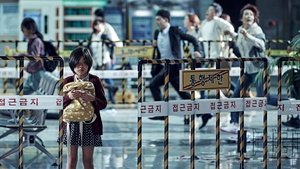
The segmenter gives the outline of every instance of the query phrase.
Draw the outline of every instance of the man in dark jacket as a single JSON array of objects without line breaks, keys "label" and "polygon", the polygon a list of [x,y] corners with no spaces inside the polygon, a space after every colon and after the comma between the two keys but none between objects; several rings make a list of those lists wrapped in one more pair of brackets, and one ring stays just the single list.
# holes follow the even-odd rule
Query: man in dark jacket
[{"label": "man in dark jacket", "polygon": [[[160,30],[156,30],[153,44],[157,49],[157,59],[182,59],[183,54],[182,43],[183,40],[190,42],[194,46],[195,52],[195,57],[200,57],[199,49],[199,45],[196,39],[192,36],[185,33],[177,27],[170,25],[170,12],[166,10],[159,10],[156,14],[156,22]],[[153,97],[155,101],[159,101],[163,100],[160,88],[164,82],[164,70],[162,65],[159,69],[153,70],[152,73],[153,78],[151,80],[149,86]],[[190,99],[190,94],[186,92],[179,92],[179,71],[181,68],[181,64],[172,64],[169,66],[170,78],[170,82],[182,99]],[[164,120],[164,117],[155,117],[150,119],[160,120]]]}]

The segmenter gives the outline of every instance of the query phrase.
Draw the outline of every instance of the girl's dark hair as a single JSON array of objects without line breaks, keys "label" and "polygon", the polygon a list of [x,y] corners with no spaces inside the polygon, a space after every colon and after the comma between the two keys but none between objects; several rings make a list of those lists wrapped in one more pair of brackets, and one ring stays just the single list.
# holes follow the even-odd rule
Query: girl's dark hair
[{"label": "girl's dark hair", "polygon": [[247,9],[252,11],[254,15],[254,21],[257,23],[259,23],[259,11],[256,6],[255,6],[251,4],[248,4],[246,5],[241,9],[240,14],[240,18],[242,18],[243,14],[244,11],[247,10]]},{"label": "girl's dark hair", "polygon": [[105,21],[101,19],[95,19],[93,22],[92,26],[93,30],[93,33],[96,33],[98,31],[93,27],[96,25],[102,23],[103,23],[104,25]]},{"label": "girl's dark hair", "polygon": [[75,48],[71,53],[70,56],[69,64],[70,68],[75,74],[74,69],[78,64],[81,58],[83,58],[85,64],[88,65],[88,72],[89,72],[92,66],[93,62],[91,54],[88,48],[80,46],[80,47]]},{"label": "girl's dark hair", "polygon": [[24,18],[21,24],[21,29],[22,31],[24,27],[25,28],[32,34],[36,34],[42,41],[43,39],[43,35],[39,32],[38,27],[35,21],[31,18]]}]

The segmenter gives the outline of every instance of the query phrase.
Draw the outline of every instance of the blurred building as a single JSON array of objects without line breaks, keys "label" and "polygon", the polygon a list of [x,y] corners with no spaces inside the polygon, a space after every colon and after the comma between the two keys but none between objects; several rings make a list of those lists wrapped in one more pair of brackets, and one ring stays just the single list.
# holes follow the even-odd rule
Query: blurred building
[{"label": "blurred building", "polygon": [[0,3],[0,39],[6,40],[11,39],[17,39],[19,30],[19,7],[18,0],[1,0]]},{"label": "blurred building", "polygon": [[[152,39],[154,30],[156,28],[155,19],[155,14],[158,9],[163,8],[170,10],[172,16],[171,20],[172,24],[182,26],[185,14],[189,12],[196,12],[202,21],[205,17],[206,9],[214,0],[119,0],[50,0],[46,1],[36,0],[0,0],[0,39],[23,40],[23,36],[20,30],[20,23],[24,17],[31,17],[35,19],[46,40],[85,40],[92,31],[91,26],[94,10],[98,8],[103,8],[106,14],[107,22],[113,25],[121,39]],[[296,0],[267,0],[263,1],[253,0],[243,0],[239,1],[229,0],[215,0],[223,6],[225,12],[231,16],[232,21],[236,28],[241,24],[239,20],[239,11],[245,4],[250,3],[257,5],[261,13],[261,20],[260,24],[266,33],[268,39],[289,39],[297,33],[300,27],[300,10],[296,10],[300,8],[300,1]],[[64,43],[64,49],[71,49],[79,43]]]}]

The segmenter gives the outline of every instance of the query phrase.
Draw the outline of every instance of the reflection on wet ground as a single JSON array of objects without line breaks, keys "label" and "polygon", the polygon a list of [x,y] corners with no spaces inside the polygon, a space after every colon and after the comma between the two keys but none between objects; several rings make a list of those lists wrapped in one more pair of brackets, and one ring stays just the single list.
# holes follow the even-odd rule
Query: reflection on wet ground
[{"label": "reflection on wet ground", "polygon": [[[95,149],[94,162],[95,168],[100,169],[132,169],[136,168],[137,160],[137,111],[135,107],[130,109],[109,109],[101,112],[104,123],[103,147]],[[146,169],[158,169],[163,168],[164,150],[164,133],[163,129],[164,125],[162,121],[153,121],[143,117],[142,152],[142,166]],[[190,165],[189,127],[184,125],[182,117],[170,117],[169,136],[169,169],[187,169]],[[263,122],[262,113],[253,112],[245,116],[245,125],[247,130],[251,135],[246,146],[245,161],[245,168],[254,169],[258,169],[263,168],[263,151],[262,136]],[[215,168],[215,147],[216,143],[215,138],[215,118],[213,118],[203,130],[196,132],[196,142],[195,147],[196,157],[195,169],[211,169]],[[282,127],[282,169],[300,168],[300,130]],[[235,169],[239,168],[239,155],[236,141],[232,140],[235,136],[221,131],[221,139],[220,160],[222,169]],[[53,161],[44,154],[32,147],[28,147],[24,149],[24,162],[25,168],[41,168],[45,169],[52,168],[57,168],[57,166],[53,165]],[[277,145],[277,119],[276,112],[270,112],[268,119],[268,158],[269,156],[268,168],[276,168],[277,158],[276,159]],[[47,150],[56,157],[58,156],[58,145],[56,141],[58,134],[58,120],[47,120],[47,129],[38,135],[43,141],[43,143]],[[1,139],[0,150],[0,156],[18,144],[18,134],[12,134]],[[1,160],[1,164],[0,169],[18,168],[18,153],[15,153]],[[78,169],[84,168],[81,161],[81,151],[79,151]],[[63,158],[63,168],[65,168],[66,160],[66,147],[64,147]],[[224,112],[221,116],[221,124],[227,120],[227,116]],[[0,134],[7,130],[0,127]]]}]

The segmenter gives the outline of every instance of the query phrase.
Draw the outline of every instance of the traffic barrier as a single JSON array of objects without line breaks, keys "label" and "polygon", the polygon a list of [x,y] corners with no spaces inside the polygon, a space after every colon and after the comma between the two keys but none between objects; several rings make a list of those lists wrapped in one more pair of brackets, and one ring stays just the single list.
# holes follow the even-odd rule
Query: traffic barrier
[{"label": "traffic barrier", "polygon": [[[270,40],[266,40],[267,47],[266,54],[268,56],[276,55],[277,56],[285,56],[289,53],[289,49],[288,48],[290,43],[290,41],[288,40],[276,39],[272,39]],[[83,40],[77,39],[71,40],[73,39],[67,39],[65,40],[49,40],[49,42],[56,42],[56,45],[57,49],[60,49],[61,44],[64,43],[77,43],[78,46],[83,46],[86,42],[87,44],[88,40]],[[140,44],[144,44],[149,43],[147,44],[152,44],[153,40],[122,40],[118,41],[112,41],[115,42],[121,42],[129,44],[132,43]],[[19,43],[26,43],[26,41],[24,40],[0,40],[0,43],[13,43],[15,44],[16,52],[18,49]],[[230,40],[199,40],[199,42],[201,42],[208,43],[210,47],[211,45],[211,43],[214,42],[218,42],[223,43],[223,42],[227,43],[232,41]],[[274,51],[274,49],[272,49],[272,44],[278,45],[276,44],[286,45],[287,47],[287,49],[280,50],[279,51],[277,47]],[[61,56],[66,57],[68,57],[70,52],[71,51],[62,51],[58,50],[58,52]],[[107,40],[106,40],[103,40],[99,41],[91,41],[94,42],[112,42]],[[209,53],[208,56],[210,55]]]},{"label": "traffic barrier", "polygon": [[[145,46],[150,44],[152,44],[153,40],[120,40],[118,41],[112,41],[115,42],[121,42],[125,45],[124,46],[123,48],[119,47],[116,47],[115,49],[116,56],[121,57],[121,65],[123,70],[124,70],[124,66],[126,63],[126,58],[131,57],[138,57],[132,55],[139,55],[139,57],[144,57],[142,58],[148,57],[149,59],[149,53],[151,53],[150,57],[151,55],[152,57],[153,50],[152,46]],[[279,40],[267,40],[266,42],[267,46],[266,55],[269,56],[273,55],[280,56],[285,56],[290,52],[287,50],[271,50],[271,44],[285,44],[289,45],[289,41],[285,40],[277,39]],[[78,39],[72,40],[73,39],[68,39],[66,40],[58,40],[56,41],[50,40],[50,42],[55,42],[56,44],[57,49],[59,49],[62,43],[77,43],[78,46],[82,46],[88,42],[88,40],[82,40]],[[121,85],[122,90],[120,95],[122,95],[122,98],[121,103],[126,103],[126,87],[128,81],[124,78],[122,81],[122,87]],[[228,43],[232,41],[228,40],[199,40],[199,42],[208,43],[208,51],[210,51],[211,45],[211,43],[215,42],[222,43]],[[26,42],[27,41],[11,40],[0,40],[0,43],[15,43],[16,51],[18,51],[18,44]],[[66,57],[66,61],[69,56],[70,52],[71,51],[62,51],[58,50],[59,54]],[[108,40],[100,40],[98,41],[91,41],[94,42],[112,42]],[[128,49],[134,47],[139,47],[136,49]],[[207,57],[210,58],[210,53],[208,53]],[[130,46],[130,44],[133,44],[138,46]],[[4,84],[7,84],[7,82],[5,79]],[[4,89],[5,93],[7,91],[5,87]],[[208,92],[208,96],[210,92],[210,90],[209,89]],[[125,51],[125,48],[129,48],[127,49]],[[151,51],[151,47],[152,49],[152,54]],[[3,86],[7,87],[7,85]],[[139,48],[142,47],[143,45],[143,48]],[[142,44],[142,46],[139,45]]]},{"label": "traffic barrier", "polygon": [[[18,110],[19,120],[19,152],[18,167],[19,169],[23,169],[24,164],[23,163],[23,143],[24,133],[23,129],[24,121],[24,115],[22,109],[32,108],[33,109],[40,109],[39,107],[33,106],[32,105],[24,106],[24,102],[22,103],[27,96],[23,96],[23,92],[24,72],[24,60],[34,60],[38,61],[45,60],[57,60],[59,63],[59,72],[60,77],[59,86],[59,95],[61,96],[63,95],[62,91],[63,85],[63,69],[64,63],[62,58],[60,57],[49,57],[45,58],[45,57],[23,56],[0,56],[0,59],[5,61],[10,60],[12,60],[19,61],[19,65],[17,64],[19,67],[19,76],[20,78],[18,82],[18,87],[17,94],[20,96],[17,96],[11,100],[9,100],[10,97],[8,98],[7,103],[9,105],[13,105],[17,106]],[[62,127],[62,108],[59,113],[60,119],[59,130],[59,139],[60,143],[59,150],[59,168],[61,169],[62,167],[62,132],[63,132]],[[4,107],[9,109],[9,106]],[[43,104],[44,106],[48,104]],[[12,101],[14,102],[9,102]]]},{"label": "traffic barrier", "polygon": [[282,150],[282,115],[297,114],[299,115],[300,113],[300,102],[299,100],[291,101],[282,101],[282,70],[283,62],[299,62],[300,60],[300,58],[298,57],[283,57],[278,60],[278,106],[277,126],[277,169],[281,169],[282,163],[281,164]]},{"label": "traffic barrier", "polygon": [[[194,169],[195,167],[195,121],[195,114],[202,114],[210,112],[212,113],[216,113],[216,168],[220,169],[220,111],[239,111],[240,117],[240,133],[239,138],[241,141],[239,146],[240,154],[240,168],[244,168],[244,152],[245,146],[244,115],[244,111],[253,110],[264,110],[263,121],[264,119],[263,147],[264,151],[263,156],[263,168],[267,168],[268,160],[267,151],[267,117],[266,100],[268,85],[267,86],[268,78],[268,73],[267,71],[268,63],[266,58],[224,58],[220,59],[191,59],[169,60],[158,60],[152,59],[144,60],[140,60],[138,66],[138,121],[137,128],[138,126],[137,135],[138,140],[137,149],[137,168],[142,169],[142,117],[157,116],[164,116],[164,168],[168,168],[168,161],[169,149],[168,145],[169,135],[168,137],[169,129],[169,116],[176,115],[191,115],[191,124],[190,128],[191,133],[190,148],[190,168]],[[169,75],[168,68],[169,64],[174,64],[191,63],[193,70],[195,63],[217,63],[217,69],[222,61],[229,62],[238,61],[241,63],[240,85],[241,85],[240,98],[228,99],[220,99],[220,94],[217,89],[216,99],[205,99],[195,100],[193,89],[191,87],[192,95],[191,100],[183,100],[169,101],[169,89],[168,91]],[[143,102],[143,83],[142,68],[144,64],[165,64],[164,94],[164,101],[152,102]],[[264,62],[264,74],[263,78],[264,82],[264,98],[244,98],[244,61],[250,61],[255,62],[260,61]],[[220,73],[217,73],[209,76],[216,80]],[[199,81],[193,86],[201,84]],[[190,83],[193,81],[191,77]],[[205,81],[209,81],[209,79]]]}]

